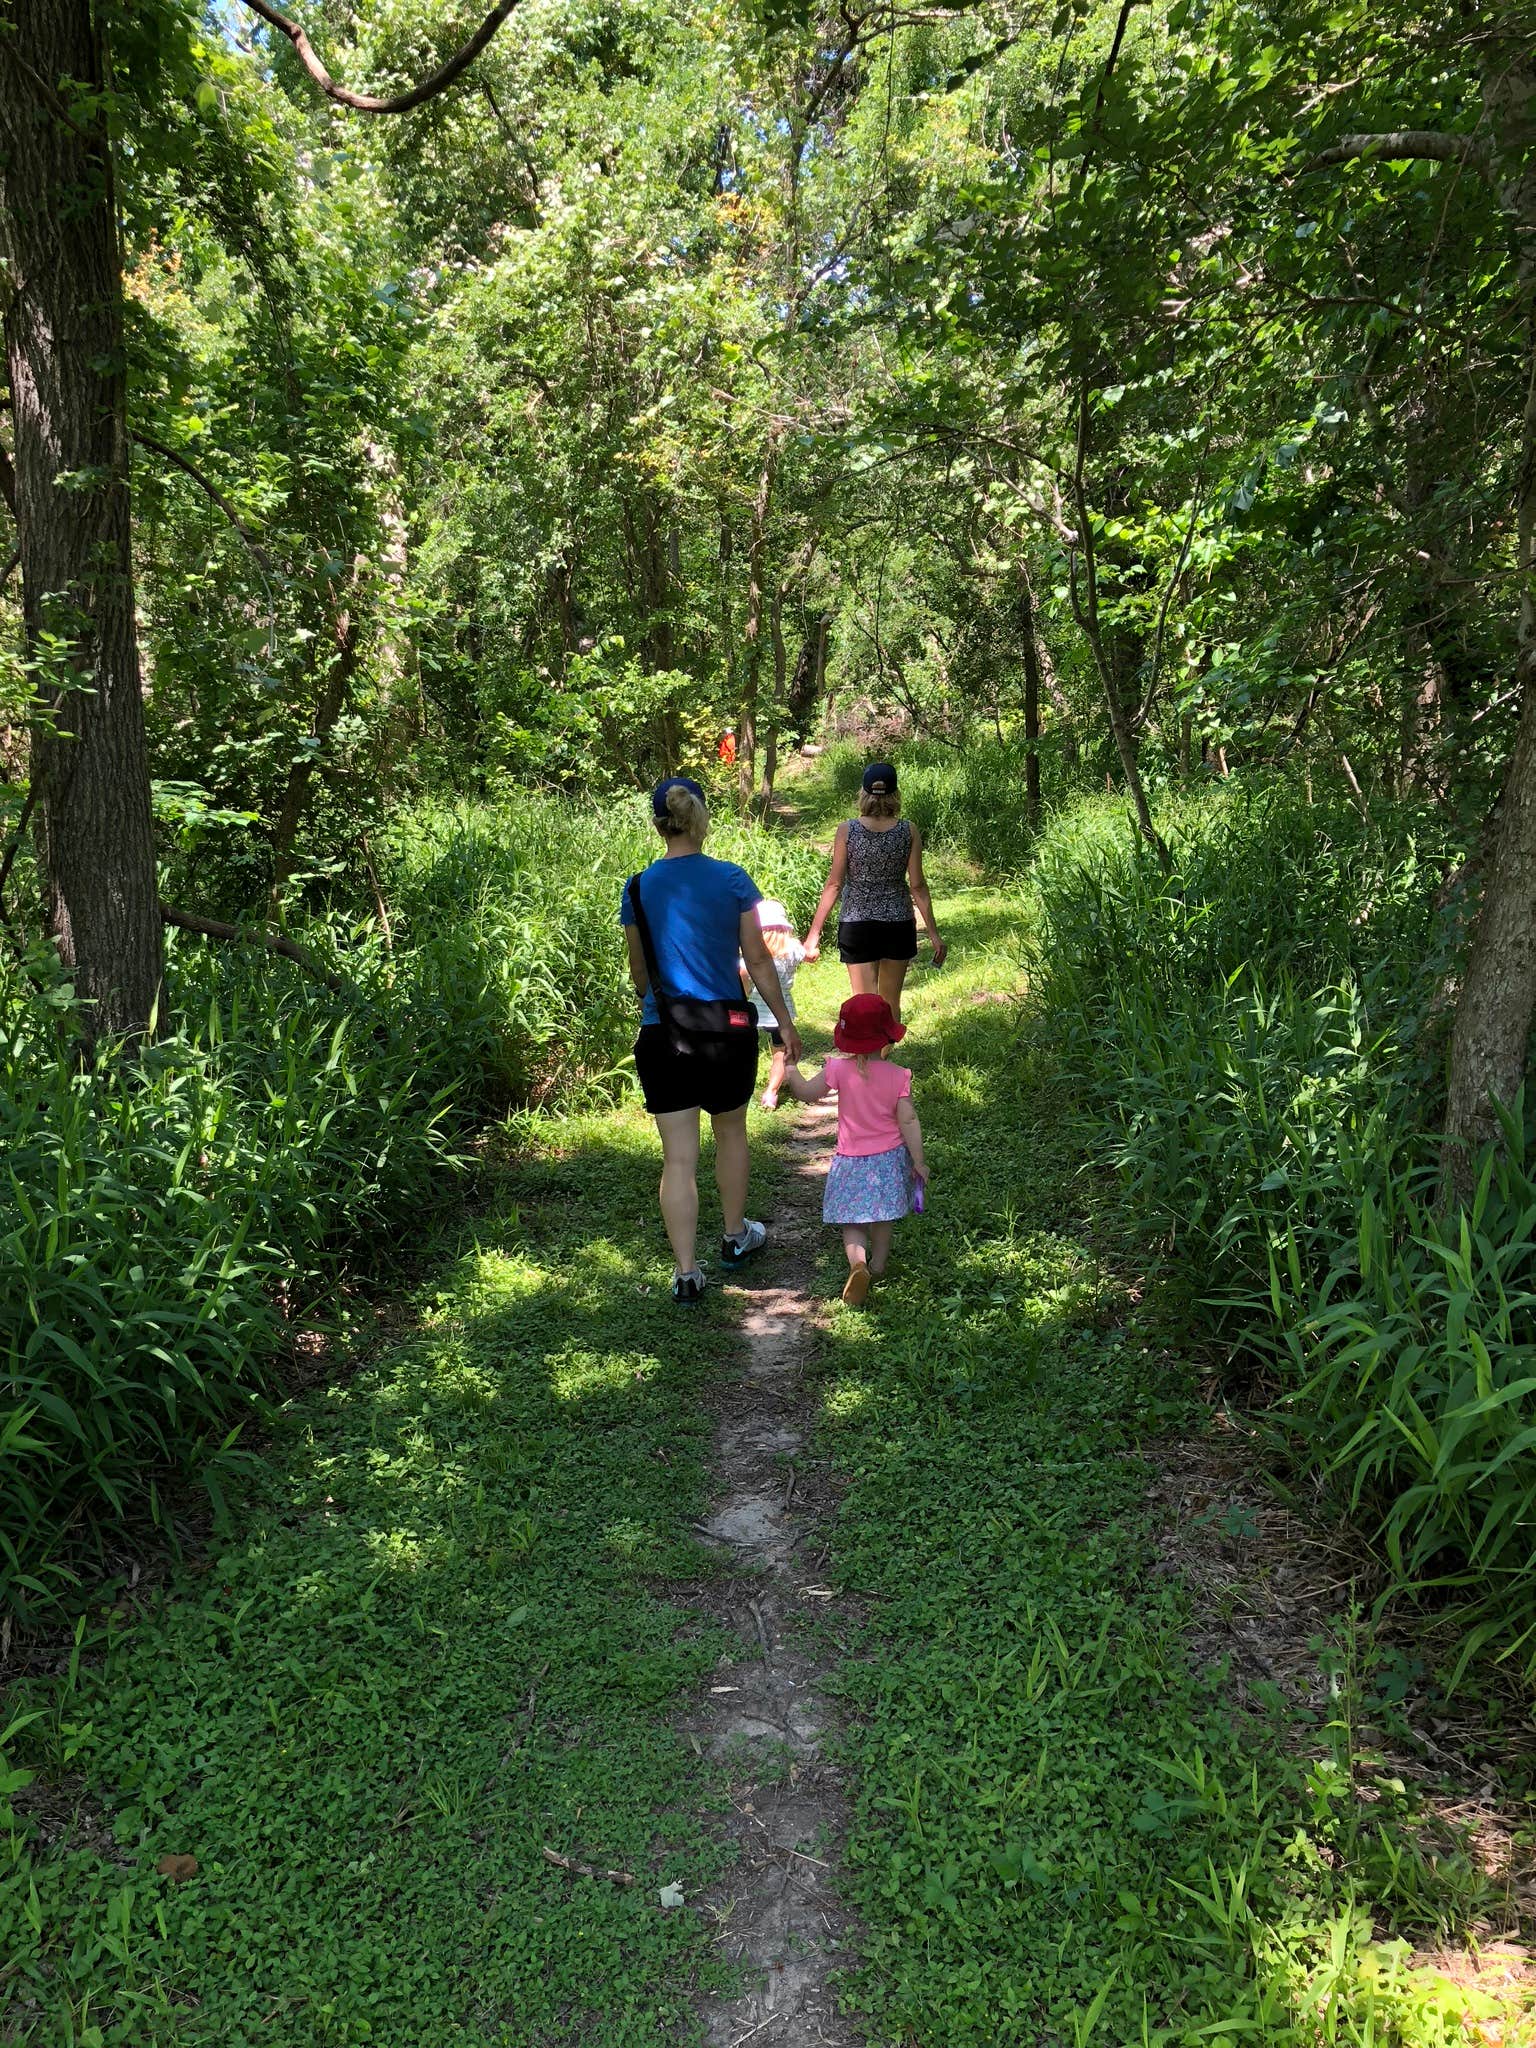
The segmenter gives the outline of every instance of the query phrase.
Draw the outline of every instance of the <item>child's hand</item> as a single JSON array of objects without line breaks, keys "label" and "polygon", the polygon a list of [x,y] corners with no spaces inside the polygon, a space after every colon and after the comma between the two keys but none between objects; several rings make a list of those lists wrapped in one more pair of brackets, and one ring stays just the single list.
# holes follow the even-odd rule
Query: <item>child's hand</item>
[{"label": "child's hand", "polygon": [[808,937],[803,946],[804,961],[808,964],[812,964],[819,960],[821,949],[819,937]]}]

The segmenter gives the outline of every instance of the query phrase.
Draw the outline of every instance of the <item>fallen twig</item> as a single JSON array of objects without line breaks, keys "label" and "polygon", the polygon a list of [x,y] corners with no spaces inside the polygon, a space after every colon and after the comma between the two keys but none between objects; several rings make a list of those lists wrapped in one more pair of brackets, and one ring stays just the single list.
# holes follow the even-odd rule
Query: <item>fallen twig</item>
[{"label": "fallen twig", "polygon": [[611,1882],[624,1887],[633,1887],[637,1881],[633,1874],[622,1871],[595,1867],[565,1856],[544,1844],[541,1854],[546,1862],[568,1873]]},{"label": "fallen twig", "polygon": [[749,1599],[748,1605],[755,1623],[764,1662],[771,1665],[772,1657],[769,1637],[765,1621],[760,1607],[756,1599]]}]

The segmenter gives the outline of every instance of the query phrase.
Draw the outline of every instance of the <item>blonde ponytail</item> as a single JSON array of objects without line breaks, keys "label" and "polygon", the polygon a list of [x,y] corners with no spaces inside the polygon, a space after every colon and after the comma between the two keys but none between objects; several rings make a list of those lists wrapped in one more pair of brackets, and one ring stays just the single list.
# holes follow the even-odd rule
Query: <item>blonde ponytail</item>
[{"label": "blonde ponytail", "polygon": [[655,820],[658,830],[664,838],[686,837],[702,842],[708,829],[708,813],[703,801],[680,781],[672,784],[666,791],[666,816]]}]

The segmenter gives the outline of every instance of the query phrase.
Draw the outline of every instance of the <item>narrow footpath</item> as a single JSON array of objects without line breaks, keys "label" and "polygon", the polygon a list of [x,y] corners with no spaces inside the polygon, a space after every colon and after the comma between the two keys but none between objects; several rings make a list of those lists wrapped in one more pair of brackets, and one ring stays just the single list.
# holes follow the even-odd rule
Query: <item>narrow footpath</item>
[{"label": "narrow footpath", "polygon": [[682,1728],[724,1767],[739,1859],[702,1903],[718,1924],[719,1950],[748,1974],[745,1994],[713,2000],[702,2010],[710,2048],[731,2048],[751,2038],[795,2048],[853,2042],[829,1981],[846,1939],[836,1887],[846,1812],[839,1771],[827,1754],[837,1716],[824,1688],[829,1662],[812,1644],[815,1625],[835,1595],[823,1578],[827,1552],[825,1463],[809,1442],[816,1425],[815,1400],[806,1376],[823,1308],[812,1291],[826,1157],[835,1136],[835,1114],[822,1106],[797,1113],[774,1206],[770,1279],[730,1290],[739,1302],[746,1357],[716,1390],[711,1482],[718,1493],[700,1530],[737,1568],[743,1637],[756,1653],[722,1662]]}]

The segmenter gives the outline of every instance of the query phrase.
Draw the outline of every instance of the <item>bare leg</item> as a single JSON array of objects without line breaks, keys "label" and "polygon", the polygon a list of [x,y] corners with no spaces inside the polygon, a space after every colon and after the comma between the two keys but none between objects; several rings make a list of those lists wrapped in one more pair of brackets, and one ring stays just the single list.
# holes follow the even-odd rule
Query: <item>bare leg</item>
[{"label": "bare leg", "polygon": [[772,1049],[768,1082],[761,1099],[765,1108],[777,1107],[785,1076],[787,1061],[784,1047],[775,1045]]},{"label": "bare leg", "polygon": [[725,1235],[738,1236],[744,1226],[749,1174],[749,1157],[746,1120],[747,1110],[744,1104],[740,1109],[714,1116],[712,1120],[715,1143],[715,1174],[721,1202]]},{"label": "bare leg", "polygon": [[869,1230],[869,1262],[871,1273],[876,1276],[883,1275],[888,1262],[895,1223],[889,1221],[871,1223]]},{"label": "bare leg", "polygon": [[867,1297],[870,1286],[870,1272],[867,1260],[867,1226],[859,1224],[842,1225],[842,1238],[849,1265],[849,1275],[842,1294],[843,1302],[854,1307],[861,1306]]},{"label": "bare leg", "polygon": [[875,993],[878,989],[879,964],[874,962],[867,963],[847,964],[851,994]]},{"label": "bare leg", "polygon": [[696,1270],[696,1239],[698,1212],[697,1173],[700,1145],[699,1110],[692,1109],[655,1116],[663,1151],[663,1166],[660,1188],[660,1208],[678,1272],[686,1274]]},{"label": "bare leg", "polygon": [[878,992],[884,997],[896,1019],[900,1022],[902,991],[910,961],[882,960],[878,967]]}]

